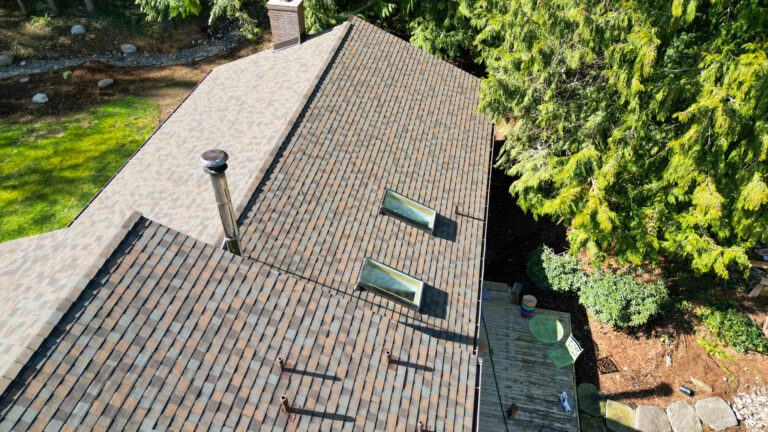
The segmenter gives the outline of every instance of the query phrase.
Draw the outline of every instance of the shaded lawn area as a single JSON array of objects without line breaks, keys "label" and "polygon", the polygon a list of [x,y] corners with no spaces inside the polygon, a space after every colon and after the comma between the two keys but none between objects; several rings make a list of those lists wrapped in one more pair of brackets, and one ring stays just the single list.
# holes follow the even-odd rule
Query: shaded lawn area
[{"label": "shaded lawn area", "polygon": [[130,96],[97,107],[85,112],[71,115],[51,121],[28,123],[0,123],[0,234],[0,242],[54,230],[65,227],[155,129],[159,113],[158,104],[148,99]]}]

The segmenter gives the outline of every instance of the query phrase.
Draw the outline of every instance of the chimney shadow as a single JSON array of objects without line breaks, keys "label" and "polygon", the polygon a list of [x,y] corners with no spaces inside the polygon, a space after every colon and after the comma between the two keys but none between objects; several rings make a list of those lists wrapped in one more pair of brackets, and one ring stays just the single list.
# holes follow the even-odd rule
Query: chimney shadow
[{"label": "chimney shadow", "polygon": [[341,381],[341,379],[334,375],[325,374],[303,370],[301,370],[291,367],[285,367],[282,372],[293,374],[326,380],[335,381]]},{"label": "chimney shadow", "polygon": [[455,242],[457,237],[457,232],[458,226],[457,222],[440,214],[437,214],[435,224],[435,230],[433,234],[435,237],[450,241],[451,242]]},{"label": "chimney shadow", "polygon": [[426,315],[441,319],[445,319],[447,315],[448,294],[444,291],[426,283],[423,288],[422,297],[422,305],[419,312]]}]

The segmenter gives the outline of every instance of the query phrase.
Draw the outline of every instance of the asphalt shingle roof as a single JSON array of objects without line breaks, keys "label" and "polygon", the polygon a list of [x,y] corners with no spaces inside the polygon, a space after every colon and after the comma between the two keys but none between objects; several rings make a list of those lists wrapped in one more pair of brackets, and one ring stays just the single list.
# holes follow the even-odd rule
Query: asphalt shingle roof
[{"label": "asphalt shingle roof", "polygon": [[[39,430],[79,428],[90,430],[232,430],[284,428],[299,430],[411,430],[419,419],[439,430],[461,430],[471,426],[475,377],[475,359],[469,350],[454,347],[336,296],[306,281],[231,254],[142,217],[38,351],[0,403],[0,430]],[[280,412],[279,398],[284,393],[297,408],[294,419]],[[393,366],[386,364],[382,350],[391,349],[398,362]],[[279,356],[286,358],[286,371],[281,373],[275,359]]]},{"label": "asphalt shingle roof", "polygon": [[[224,146],[230,153],[234,160],[227,174],[230,182],[230,190],[237,215],[242,211],[315,87],[318,80],[350,26],[345,23],[300,45],[277,52],[268,50],[217,67],[207,76],[133,157],[122,168],[68,228],[41,235],[0,243],[0,287],[14,287],[0,290],[0,392],[8,384],[27,357],[24,351],[36,349],[49,326],[42,327],[82,277],[90,279],[126,233],[119,230],[127,216],[136,211],[152,219],[214,245],[223,239],[215,200],[209,199],[212,195],[210,180],[198,164],[199,155],[212,147]],[[103,253],[108,244],[112,248]]]},{"label": "asphalt shingle roof", "polygon": [[[247,134],[230,148],[213,130],[193,132],[206,106],[222,115],[232,109],[241,121],[262,119],[273,106],[236,103],[232,108],[216,89],[239,88],[237,83],[208,77],[69,229],[34,241],[42,245],[56,239],[55,269],[66,269],[73,256],[96,256],[74,267],[68,280],[54,283],[56,270],[46,271],[45,293],[64,286],[66,301],[48,299],[42,327],[34,335],[35,344],[17,359],[0,402],[0,430],[194,430],[413,430],[420,420],[431,430],[472,430],[477,360],[472,351],[476,326],[492,126],[476,112],[478,79],[357,18],[307,43],[224,69],[218,77],[248,81],[250,71],[262,70],[266,56],[273,55],[273,73],[280,72],[284,53],[304,49],[314,67],[322,63],[322,77],[315,68],[311,94],[300,87],[301,110],[279,108],[292,127],[270,129],[268,141]],[[220,223],[207,206],[200,215],[190,203],[199,199],[178,192],[198,182],[214,203],[205,175],[192,157],[164,172],[163,161],[196,152],[204,143],[229,151],[236,208],[240,215],[244,258],[219,250]],[[366,256],[422,279],[427,285],[420,312],[354,287]],[[440,213],[435,236],[378,212],[387,187],[436,209]],[[267,170],[259,153],[248,153],[250,142],[276,153]],[[294,405],[294,416],[282,414],[278,397],[284,393]],[[229,133],[251,127],[224,119]],[[157,175],[156,184],[140,172],[144,164]],[[117,217],[133,207],[147,216]],[[244,167],[236,168],[240,151],[250,154]],[[396,361],[389,366],[382,356],[390,348]],[[281,374],[276,357],[285,357],[288,368]],[[74,251],[86,244],[85,252],[67,252],[65,238]],[[202,123],[220,131],[211,118]],[[188,132],[197,138],[182,146]],[[324,47],[322,52],[306,51],[309,46]],[[185,186],[178,190],[164,190],[180,182]],[[14,312],[22,316],[24,309],[12,304]],[[167,153],[164,140],[177,150]],[[206,105],[205,95],[218,102]]]},{"label": "asphalt shingle roof", "polygon": [[[281,152],[241,217],[243,251],[250,257],[360,299],[383,314],[423,328],[447,332],[456,340],[470,341],[474,335],[482,257],[483,228],[493,127],[477,112],[479,80],[376,27],[361,20],[353,20],[353,25]],[[370,257],[422,280],[427,284],[421,314],[369,292],[354,291],[365,257]],[[439,211],[436,236],[378,212],[387,187]]]}]

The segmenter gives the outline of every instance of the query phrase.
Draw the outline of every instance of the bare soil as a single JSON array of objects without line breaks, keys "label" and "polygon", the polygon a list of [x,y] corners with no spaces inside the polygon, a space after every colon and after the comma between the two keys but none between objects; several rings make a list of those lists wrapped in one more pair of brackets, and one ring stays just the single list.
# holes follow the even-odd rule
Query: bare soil
[{"label": "bare soil", "polygon": [[[260,41],[245,41],[232,51],[207,58],[198,63],[165,67],[122,68],[108,65],[98,62],[89,62],[79,66],[30,76],[29,82],[23,83],[16,77],[0,81],[0,121],[23,122],[52,118],[85,110],[92,106],[129,95],[144,96],[160,104],[161,114],[157,124],[162,122],[213,67],[263,50],[270,43],[268,34]],[[45,104],[32,104],[31,97],[38,92],[46,93],[50,101]],[[97,82],[105,77],[115,79],[115,84],[103,89],[97,88]],[[63,74],[68,71],[73,72],[66,80]]]},{"label": "bare soil", "polygon": [[[184,19],[175,19],[167,23],[147,22],[135,3],[117,0],[113,3],[97,3],[97,9],[92,15],[83,10],[82,2],[57,0],[62,13],[55,15],[45,6],[26,0],[31,16],[23,16],[14,0],[0,0],[0,53],[12,53],[16,58],[16,62],[27,59],[54,58],[91,55],[95,53],[120,50],[120,44],[135,44],[141,52],[158,52],[167,53],[192,46],[192,41],[209,38],[211,34],[226,31],[227,23],[222,22],[213,27],[209,27],[206,16],[191,17]],[[83,35],[71,35],[71,27],[76,24],[83,25],[87,32]]]},{"label": "bare soil", "polygon": [[[633,333],[623,333],[596,322],[578,302],[576,297],[538,290],[527,276],[525,267],[528,256],[539,244],[545,243],[558,252],[566,250],[565,227],[546,220],[536,221],[520,209],[508,191],[512,179],[495,169],[492,176],[487,242],[485,280],[508,283],[523,282],[524,291],[537,297],[538,307],[569,312],[574,334],[585,350],[576,363],[576,378],[578,383],[589,382],[597,385],[607,397],[635,407],[641,405],[666,407],[676,401],[684,401],[692,404],[699,399],[715,395],[731,402],[738,392],[768,385],[768,356],[752,353],[744,355],[727,348],[723,349],[733,360],[722,360],[710,355],[697,341],[704,330],[689,316],[678,316],[674,311],[656,319],[649,328]],[[736,296],[743,310],[759,323],[764,320],[768,309],[768,298],[748,299],[742,292],[724,291],[722,295]],[[697,388],[691,381],[691,376],[712,388],[713,394]],[[685,395],[678,390],[682,384],[695,391],[693,397]],[[670,357],[672,366],[667,366],[666,355]],[[746,430],[742,425],[737,430]]]}]

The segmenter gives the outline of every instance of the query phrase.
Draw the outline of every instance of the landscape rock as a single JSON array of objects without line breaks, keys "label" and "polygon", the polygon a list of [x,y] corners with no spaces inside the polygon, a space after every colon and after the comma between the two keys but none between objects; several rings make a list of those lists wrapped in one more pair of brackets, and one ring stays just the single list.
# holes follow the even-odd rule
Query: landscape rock
[{"label": "landscape rock", "polygon": [[0,80],[12,77],[40,73],[57,69],[74,67],[89,61],[99,61],[112,66],[123,67],[167,66],[192,62],[195,58],[206,57],[231,49],[244,39],[240,33],[234,32],[225,35],[222,39],[214,40],[207,44],[183,49],[170,53],[155,52],[150,55],[130,55],[126,56],[121,53],[101,52],[86,56],[52,59],[30,60],[23,67],[20,62],[7,67],[0,68]]},{"label": "landscape rock", "polygon": [[122,44],[121,47],[120,47],[123,53],[128,54],[134,53],[137,51],[137,47],[135,45],[131,44]]},{"label": "landscape rock", "polygon": [[605,416],[605,406],[606,402],[605,399],[595,385],[588,383],[582,383],[578,385],[577,391],[579,404],[579,410],[594,417],[601,417]]},{"label": "landscape rock", "polygon": [[757,388],[753,388],[747,392],[739,392],[732,402],[732,408],[741,422],[749,431],[768,430],[768,387]]},{"label": "landscape rock", "polygon": [[84,35],[86,32],[85,28],[83,25],[77,24],[78,25],[73,25],[71,28],[71,34],[74,35]]},{"label": "landscape rock", "polygon": [[26,83],[30,81],[30,77],[24,77],[20,79],[19,82],[24,83]]},{"label": "landscape rock", "polygon": [[14,56],[11,54],[0,54],[0,67],[6,66],[10,66],[13,62]]},{"label": "landscape rock", "polygon": [[106,79],[99,80],[97,84],[98,88],[105,88],[113,84],[114,83],[114,79],[110,78],[104,78]]},{"label": "landscape rock", "polygon": [[607,400],[606,405],[606,424],[608,429],[615,432],[637,432],[634,428],[634,410],[628,406],[612,400]]},{"label": "landscape rock", "polygon": [[33,96],[32,101],[34,103],[38,104],[42,104],[48,102],[49,100],[46,94],[42,93],[38,93]]},{"label": "landscape rock", "polygon": [[701,432],[702,430],[701,422],[694,408],[689,404],[682,402],[675,402],[668,407],[666,411],[669,422],[674,432]]},{"label": "landscape rock", "polygon": [[606,432],[606,428],[605,423],[602,417],[594,417],[587,414],[582,413],[580,416],[580,428],[581,432]]},{"label": "landscape rock", "polygon": [[635,419],[634,428],[640,432],[671,432],[671,427],[664,409],[660,407],[652,406],[638,406],[638,407],[635,413]]},{"label": "landscape rock", "polygon": [[25,61],[21,61],[20,64],[21,67],[26,66],[27,62]]},{"label": "landscape rock", "polygon": [[713,389],[708,385],[703,382],[698,380],[691,376],[690,379],[693,384],[700,390],[710,393],[712,393]]},{"label": "landscape rock", "polygon": [[723,430],[729,427],[738,426],[738,421],[732,409],[728,403],[719,397],[712,397],[697,401],[695,408],[697,414],[702,421],[713,429],[717,431]]}]

